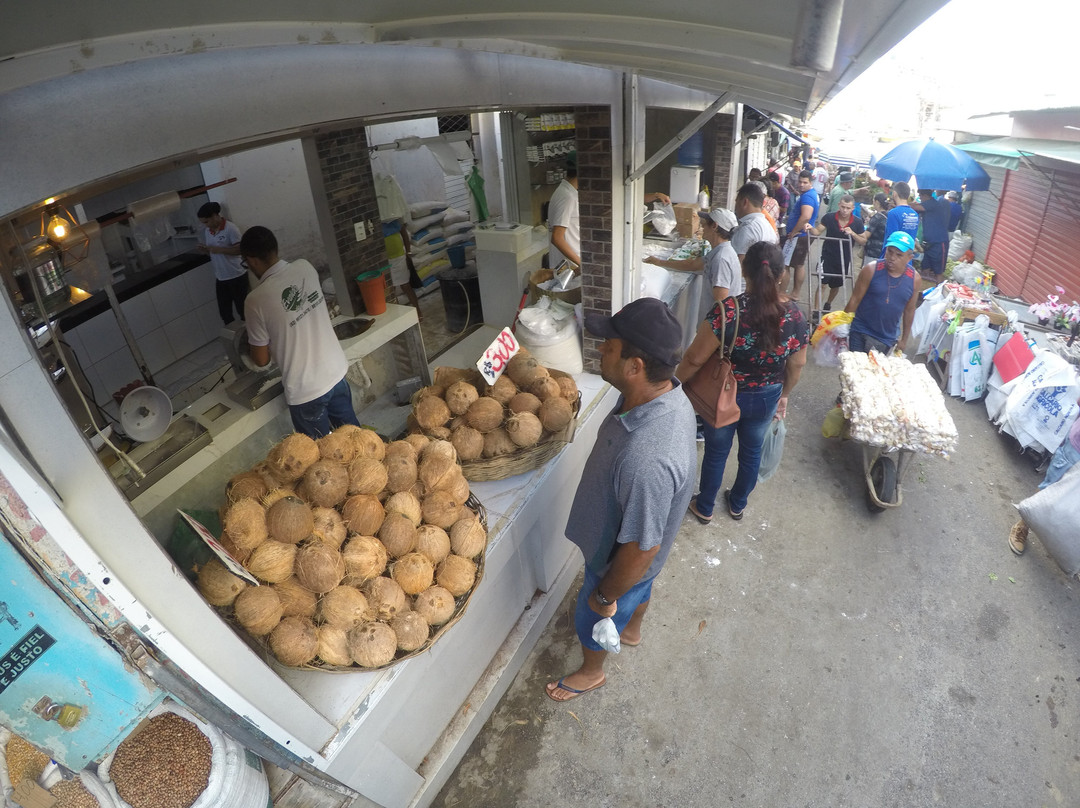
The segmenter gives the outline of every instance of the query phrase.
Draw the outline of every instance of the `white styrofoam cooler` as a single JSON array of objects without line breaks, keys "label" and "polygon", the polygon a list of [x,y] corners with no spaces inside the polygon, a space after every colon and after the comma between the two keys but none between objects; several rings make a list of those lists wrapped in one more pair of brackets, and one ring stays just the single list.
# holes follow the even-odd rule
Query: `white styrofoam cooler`
[{"label": "white styrofoam cooler", "polygon": [[478,225],[474,230],[474,239],[478,250],[487,250],[513,252],[520,252],[530,244],[532,227],[522,224],[491,223]]},{"label": "white styrofoam cooler", "polygon": [[700,167],[677,166],[670,168],[670,182],[669,195],[673,203],[689,203],[696,204],[698,195],[701,188],[700,180],[702,171]]}]

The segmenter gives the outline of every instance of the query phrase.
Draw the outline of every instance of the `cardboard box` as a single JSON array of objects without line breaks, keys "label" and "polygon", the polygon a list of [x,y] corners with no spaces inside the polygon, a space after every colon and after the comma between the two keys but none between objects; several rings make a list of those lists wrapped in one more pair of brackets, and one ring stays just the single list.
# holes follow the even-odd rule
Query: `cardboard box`
[{"label": "cardboard box", "polygon": [[53,808],[58,799],[31,780],[22,780],[11,794],[11,800],[23,808]]},{"label": "cardboard box", "polygon": [[702,238],[702,233],[701,219],[698,215],[699,209],[696,203],[675,203],[673,207],[676,219],[678,236],[685,238]]}]

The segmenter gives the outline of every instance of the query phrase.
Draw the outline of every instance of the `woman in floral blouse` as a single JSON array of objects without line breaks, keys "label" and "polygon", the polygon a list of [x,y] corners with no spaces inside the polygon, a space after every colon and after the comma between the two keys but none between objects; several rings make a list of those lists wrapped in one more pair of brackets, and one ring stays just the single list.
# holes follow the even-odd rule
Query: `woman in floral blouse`
[{"label": "woman in floral blouse", "polygon": [[[733,345],[731,354],[733,373],[738,385],[737,400],[741,414],[737,423],[717,428],[704,426],[705,441],[699,491],[688,508],[702,524],[711,521],[716,497],[722,482],[726,462],[735,434],[739,436],[738,471],[731,488],[724,491],[725,502],[730,518],[741,520],[749,497],[757,482],[763,442],[772,420],[786,417],[788,396],[797,383],[806,360],[809,331],[807,323],[796,302],[780,294],[779,286],[784,270],[782,251],[775,245],[760,241],[747,249],[742,266],[747,291],[737,297],[730,297],[715,305],[701,326],[675,374],[683,382],[687,382],[720,346],[718,335],[726,331],[726,342]],[[740,312],[738,333],[734,334],[736,305]]]}]

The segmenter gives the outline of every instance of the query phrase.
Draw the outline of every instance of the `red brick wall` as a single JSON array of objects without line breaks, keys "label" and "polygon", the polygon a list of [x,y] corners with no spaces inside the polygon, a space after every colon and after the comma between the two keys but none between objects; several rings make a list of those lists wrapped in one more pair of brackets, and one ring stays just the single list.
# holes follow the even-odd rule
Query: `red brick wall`
[{"label": "red brick wall", "polygon": [[716,114],[715,119],[715,133],[712,166],[713,179],[711,204],[733,209],[735,189],[732,184],[732,160],[735,116],[730,114]]},{"label": "red brick wall", "polygon": [[[365,130],[360,126],[318,134],[314,139],[337,249],[346,278],[352,279],[361,272],[386,266],[388,262],[380,224],[380,220]],[[376,226],[375,234],[360,242],[356,241],[354,222],[364,221]],[[349,283],[348,291],[358,311],[363,309],[362,299],[355,283]]]},{"label": "red brick wall", "polygon": [[[612,172],[611,112],[608,106],[584,106],[575,108],[575,117],[578,163],[579,206],[581,235],[582,279],[582,300],[585,314],[594,313],[610,315],[612,311],[612,234],[613,228],[612,205]],[[599,344],[603,341],[585,333],[583,344],[584,367],[587,372],[599,372]]]}]

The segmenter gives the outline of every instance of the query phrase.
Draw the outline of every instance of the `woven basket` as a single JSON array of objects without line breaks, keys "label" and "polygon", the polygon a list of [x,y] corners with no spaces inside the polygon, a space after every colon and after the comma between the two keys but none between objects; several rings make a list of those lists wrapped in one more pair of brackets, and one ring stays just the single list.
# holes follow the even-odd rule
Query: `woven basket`
[{"label": "woven basket", "polygon": [[[425,652],[453,626],[461,619],[483,576],[487,546],[475,560],[477,567],[476,576],[472,589],[467,593],[456,599],[456,607],[454,613],[448,621],[441,626],[433,627],[427,642],[418,649],[408,652],[399,651],[392,661],[382,666],[371,668],[356,666],[333,666],[318,662],[297,667],[286,666],[276,659],[270,650],[265,637],[261,638],[251,637],[236,620],[231,608],[217,608],[217,610],[245,642],[271,666],[285,670],[312,670],[333,673],[346,673],[369,672],[387,668]],[[465,505],[478,514],[486,533],[489,529],[486,509],[474,495],[471,494]]]},{"label": "woven basket", "polygon": [[[565,428],[555,433],[545,433],[540,442],[532,447],[494,458],[460,462],[463,474],[467,480],[475,482],[499,480],[539,468],[561,451],[567,443],[572,442],[576,429],[581,403],[580,391],[577,397],[572,403],[573,418]],[[556,369],[548,368],[550,375],[556,378],[571,375]]]}]

